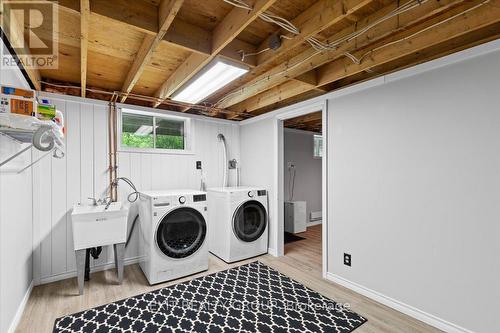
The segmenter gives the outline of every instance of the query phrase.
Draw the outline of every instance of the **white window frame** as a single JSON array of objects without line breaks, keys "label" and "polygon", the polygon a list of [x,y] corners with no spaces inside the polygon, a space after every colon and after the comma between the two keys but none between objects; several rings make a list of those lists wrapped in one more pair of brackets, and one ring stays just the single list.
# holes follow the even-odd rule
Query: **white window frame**
[{"label": "white window frame", "polygon": [[323,141],[322,144],[321,156],[317,156],[315,153],[315,150],[316,138],[320,138],[322,142],[323,140],[323,135],[319,134],[314,134],[313,137],[313,158],[316,159],[322,159],[323,155]]},{"label": "white window frame", "polygon": [[[118,152],[152,153],[163,154],[179,154],[190,155],[194,154],[194,143],[193,136],[194,138],[193,122],[191,118],[179,116],[169,115],[158,113],[142,111],[129,108],[119,108],[117,116],[117,141]],[[155,122],[157,118],[176,120],[184,121],[184,149],[174,149],[152,148],[140,148],[124,146],[122,144],[122,117],[123,113],[141,115],[149,116],[153,117],[153,140],[156,141],[156,131]]]}]

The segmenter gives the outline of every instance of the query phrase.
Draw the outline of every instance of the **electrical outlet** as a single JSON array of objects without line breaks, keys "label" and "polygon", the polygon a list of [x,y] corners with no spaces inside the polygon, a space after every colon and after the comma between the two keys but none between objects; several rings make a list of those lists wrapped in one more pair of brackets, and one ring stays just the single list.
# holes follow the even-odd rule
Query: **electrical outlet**
[{"label": "electrical outlet", "polygon": [[351,266],[352,261],[351,260],[351,254],[345,253],[344,254],[344,265],[349,266]]},{"label": "electrical outlet", "polygon": [[196,169],[202,169],[202,162],[200,161],[196,161]]}]

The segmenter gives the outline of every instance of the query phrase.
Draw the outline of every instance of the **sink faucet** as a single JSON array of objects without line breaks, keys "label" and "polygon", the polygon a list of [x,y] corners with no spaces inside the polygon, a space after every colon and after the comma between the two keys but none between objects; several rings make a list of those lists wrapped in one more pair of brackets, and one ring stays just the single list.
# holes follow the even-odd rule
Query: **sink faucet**
[{"label": "sink faucet", "polygon": [[112,199],[110,197],[106,197],[108,198],[103,199],[103,203],[106,203],[106,205],[104,209],[105,210],[107,210],[112,202]]},{"label": "sink faucet", "polygon": [[105,210],[107,210],[111,204],[112,202],[111,198],[109,197],[103,198],[105,199],[100,199],[96,200],[95,198],[91,197],[87,198],[92,201],[92,205],[95,206],[101,205],[105,205],[104,211]]}]

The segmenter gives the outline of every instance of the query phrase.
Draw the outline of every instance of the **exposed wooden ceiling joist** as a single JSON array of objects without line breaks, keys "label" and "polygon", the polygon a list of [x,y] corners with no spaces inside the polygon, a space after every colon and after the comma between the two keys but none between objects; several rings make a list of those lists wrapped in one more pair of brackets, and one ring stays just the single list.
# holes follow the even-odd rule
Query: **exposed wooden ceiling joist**
[{"label": "exposed wooden ceiling joist", "polygon": [[263,52],[256,56],[257,66],[247,75],[238,80],[240,84],[244,84],[253,78],[257,77],[272,68],[275,62],[283,61],[288,59],[291,52],[299,46],[307,44],[305,40],[310,37],[317,37],[316,34],[337,23],[347,19],[365,6],[374,2],[374,0],[351,0],[344,2],[340,1],[320,0],[290,21],[299,29],[300,33],[294,37],[291,33],[284,32],[280,28],[273,33],[275,34],[288,36],[285,38],[281,38],[281,46],[276,50],[269,50],[265,51],[269,46],[269,42],[270,36],[263,41],[257,49],[256,53]]},{"label": "exposed wooden ceiling joist", "polygon": [[[490,13],[489,18],[484,17],[484,12],[489,12],[488,7],[484,6],[483,10],[479,11],[472,17],[463,12],[463,8],[458,8],[454,11],[450,11],[444,14],[426,22],[427,27],[417,26],[394,36],[391,41],[384,41],[378,45],[384,47],[371,53],[369,46],[352,54],[359,59],[365,57],[360,65],[348,58],[342,58],[324,65],[318,68],[318,87],[323,86],[330,83],[390,62],[405,56],[445,42],[474,30],[496,23],[499,13],[494,11]],[[291,88],[294,84],[289,81],[250,98],[236,105],[232,110],[236,112],[252,112],[258,109],[281,101],[311,89],[304,87],[303,91],[296,92]],[[471,9],[483,2],[477,2]],[[392,46],[383,46],[393,42]],[[443,23],[446,19],[451,21]],[[432,28],[436,23],[440,24]]]},{"label": "exposed wooden ceiling joist", "polygon": [[[448,40],[438,45],[431,46],[425,49],[421,49],[413,53],[382,65],[373,67],[363,72],[343,78],[325,86],[331,91],[344,88],[349,86],[406,68],[414,66],[456,52],[500,38],[500,22],[494,24]],[[308,95],[310,91],[277,102],[255,111],[255,114],[265,113],[270,107],[275,108],[283,107],[297,101],[304,100],[313,96]]]},{"label": "exposed wooden ceiling joist", "polygon": [[88,41],[89,27],[90,5],[89,0],[81,0],[80,3],[81,20],[80,29],[80,37],[81,41],[80,50],[80,58],[81,90],[81,96],[86,97],[87,66],[88,58]]},{"label": "exposed wooden ceiling joist", "polygon": [[[155,97],[164,100],[169,97],[211,61],[230,43],[251,23],[263,12],[269,8],[276,0],[256,0],[253,4],[251,11],[246,11],[240,8],[236,7],[230,11],[224,19],[217,25],[212,34],[212,41],[211,54],[207,56],[193,55],[188,58],[161,86],[155,94]],[[157,107],[161,102],[156,102],[153,107]]]},{"label": "exposed wooden ceiling joist", "polygon": [[[337,49],[333,51],[318,52],[311,48],[303,52],[289,60],[277,66],[230,93],[218,106],[223,108],[227,108],[264,91],[285,82],[289,79],[297,76],[343,56],[347,52],[369,45],[390,35],[405,29],[410,26],[416,24],[436,15],[462,2],[461,0],[446,0],[436,1],[430,0],[411,10],[403,14],[389,19],[370,30],[368,34],[363,35],[339,45]],[[358,31],[391,12],[399,6],[397,4],[391,3],[375,13],[332,36],[328,39],[334,41],[349,35],[354,31]]]},{"label": "exposed wooden ceiling joist", "polygon": [[[146,34],[156,36],[160,30],[158,8],[152,4],[145,1],[111,0],[90,0],[91,14],[102,16],[102,18],[113,20]],[[189,51],[207,56],[211,54],[212,33],[193,24],[176,19],[163,37],[163,41]],[[243,41],[236,39],[221,52],[221,56],[225,57],[237,62],[242,62],[252,67],[255,66],[255,59],[249,59],[242,61],[240,56],[236,51],[242,48],[246,52],[255,52],[255,47]],[[57,2],[61,9],[80,14],[79,0],[49,0],[49,1]]]},{"label": "exposed wooden ceiling joist", "polygon": [[[373,50],[362,50],[353,55],[359,59],[363,59],[361,63],[357,64],[344,58],[338,60],[322,66],[318,71],[318,85],[324,85],[340,79],[369,69],[373,67],[382,65],[391,61],[418,51],[444,42],[448,40],[495,23],[500,20],[499,14],[500,9],[495,9],[485,5],[484,0],[478,4],[470,9],[476,11],[472,17],[468,12],[452,15],[446,18],[441,17],[434,20],[437,25],[426,30],[420,29],[413,32],[409,35],[398,41],[397,39],[390,46],[381,45]],[[499,5],[500,1],[491,0]]]},{"label": "exposed wooden ceiling joist", "polygon": [[122,104],[126,100],[127,96],[139,79],[142,74],[145,67],[151,59],[153,53],[163,39],[182,5],[185,0],[161,0],[158,10],[159,26],[159,32],[154,37],[150,35],[146,35],[133,63],[128,73],[122,88],[122,92],[127,93],[121,99]]},{"label": "exposed wooden ceiling joist", "polygon": [[261,93],[246,100],[234,106],[236,107],[230,109],[237,112],[246,112],[250,113],[256,110],[260,109],[264,107],[278,102],[296,95],[315,89],[315,86],[305,83],[297,82],[299,81],[290,80]]},{"label": "exposed wooden ceiling joist", "polygon": [[[128,104],[152,103],[156,92],[169,81],[178,89],[218,55],[249,66],[251,71],[207,99],[208,105],[220,101],[207,115],[239,120],[254,116],[364,80],[459,50],[467,45],[475,45],[500,35],[500,24],[495,17],[500,18],[500,0],[491,0],[479,9],[463,14],[463,11],[482,3],[485,0],[403,0],[399,1],[381,0],[306,0],[297,11],[297,0],[246,0],[255,10],[249,11],[234,7],[220,0],[206,0],[201,4],[193,0],[100,0],[59,0],[59,30],[56,34],[59,45],[59,69],[55,70],[27,68],[34,83],[40,83],[40,74],[45,81],[65,84],[75,88],[70,91],[89,97],[98,95],[99,88],[106,93],[121,90],[129,94]],[[275,25],[256,18],[263,11],[275,13],[292,22],[301,31],[297,36],[279,29]],[[332,42],[369,26],[369,30],[338,45],[336,49],[319,52],[313,49],[305,39],[314,37],[322,42]],[[280,48],[242,59],[240,51],[254,53],[267,47],[269,36],[276,33],[285,36]],[[375,21],[411,2],[415,8],[372,26]],[[168,102],[159,107],[184,112],[191,110],[191,105],[173,106]],[[46,40],[54,37],[47,28],[40,37]],[[91,7],[86,19],[81,6],[86,3]],[[313,122],[296,125],[312,129],[319,124]]]}]

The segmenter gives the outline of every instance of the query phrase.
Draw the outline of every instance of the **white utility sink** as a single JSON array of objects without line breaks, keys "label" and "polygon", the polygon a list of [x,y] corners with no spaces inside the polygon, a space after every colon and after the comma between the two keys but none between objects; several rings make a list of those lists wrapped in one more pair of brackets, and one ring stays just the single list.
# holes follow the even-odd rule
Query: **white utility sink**
[{"label": "white utility sink", "polygon": [[127,235],[127,224],[128,208],[122,206],[122,202],[112,202],[106,210],[106,205],[74,205],[72,215],[73,237],[75,251],[83,249],[114,244],[125,243]]}]

